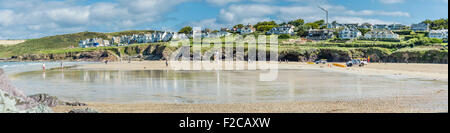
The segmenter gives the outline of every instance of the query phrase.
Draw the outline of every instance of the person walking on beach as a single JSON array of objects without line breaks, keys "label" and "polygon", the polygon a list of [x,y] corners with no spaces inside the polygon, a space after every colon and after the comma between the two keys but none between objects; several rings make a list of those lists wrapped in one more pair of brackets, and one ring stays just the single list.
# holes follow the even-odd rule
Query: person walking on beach
[{"label": "person walking on beach", "polygon": [[168,60],[166,60],[166,67],[168,67],[169,63],[168,65]]},{"label": "person walking on beach", "polygon": [[46,70],[46,66],[45,63],[42,63],[43,72],[44,71]]},{"label": "person walking on beach", "polygon": [[64,68],[63,63],[63,61],[61,61],[60,64],[61,68]]}]

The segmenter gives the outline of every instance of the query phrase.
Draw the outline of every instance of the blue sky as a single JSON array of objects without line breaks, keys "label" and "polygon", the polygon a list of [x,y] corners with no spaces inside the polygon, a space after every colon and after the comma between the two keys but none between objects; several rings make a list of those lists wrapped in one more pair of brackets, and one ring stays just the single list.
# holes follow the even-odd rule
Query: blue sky
[{"label": "blue sky", "polygon": [[113,32],[127,30],[163,30],[176,31],[184,26],[198,26],[216,29],[241,23],[246,24],[253,24],[259,21],[272,20],[279,22],[283,22],[301,18],[309,22],[324,19],[325,15],[316,7],[320,5],[330,10],[330,22],[335,20],[341,23],[397,23],[408,24],[417,23],[426,19],[448,18],[448,0],[19,0],[0,0],[0,35],[0,39],[26,39],[61,34],[87,31],[100,32]]}]

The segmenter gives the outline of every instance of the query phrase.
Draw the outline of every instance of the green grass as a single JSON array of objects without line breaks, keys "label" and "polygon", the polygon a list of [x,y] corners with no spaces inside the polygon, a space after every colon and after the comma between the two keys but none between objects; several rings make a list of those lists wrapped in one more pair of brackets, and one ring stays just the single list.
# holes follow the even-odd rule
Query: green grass
[{"label": "green grass", "polygon": [[41,51],[66,48],[73,46],[74,47],[78,47],[78,42],[85,39],[92,38],[107,38],[106,34],[101,33],[89,32],[80,32],[82,33],[68,34],[62,35],[52,36],[36,39],[31,39],[26,41],[26,42],[11,46],[4,47],[0,49],[0,57],[9,57],[15,55],[20,55],[27,54],[38,53]]},{"label": "green grass", "polygon": [[[10,57],[15,55],[34,54],[38,54],[44,51],[55,50],[57,51],[62,49],[66,49],[73,46],[74,47],[78,47],[78,41],[93,38],[98,38],[109,39],[113,36],[117,36],[126,35],[150,33],[155,32],[150,30],[134,30],[132,31],[128,31],[109,33],[84,32],[77,33],[71,34],[60,35],[45,37],[37,39],[30,39],[23,43],[18,44],[10,46],[0,46],[0,57]],[[74,49],[78,50],[77,48]]]}]

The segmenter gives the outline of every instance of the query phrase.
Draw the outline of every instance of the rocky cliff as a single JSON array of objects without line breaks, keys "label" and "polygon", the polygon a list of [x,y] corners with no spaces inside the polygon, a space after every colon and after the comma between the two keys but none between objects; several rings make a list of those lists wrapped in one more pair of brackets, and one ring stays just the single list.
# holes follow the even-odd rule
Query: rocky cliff
[{"label": "rocky cliff", "polygon": [[[414,63],[448,63],[448,51],[439,49],[419,51],[401,51],[403,50],[392,51],[391,49],[374,47],[362,48],[323,47],[287,47],[279,49],[279,60],[297,61],[302,62],[315,61],[321,59],[326,59],[330,62],[346,62],[353,58],[364,58],[371,57],[371,62],[392,62],[403,63],[407,62]],[[130,60],[163,60],[168,58],[172,52],[177,50],[177,47],[172,47],[162,44],[156,45],[142,45],[122,47],[117,47],[87,52],[70,52],[55,54],[26,55],[13,57],[13,60],[27,60],[31,61],[44,60],[53,60],[96,61],[102,61],[107,60],[111,61]],[[248,59],[247,55],[244,59]],[[236,51],[232,52],[236,54]]]}]

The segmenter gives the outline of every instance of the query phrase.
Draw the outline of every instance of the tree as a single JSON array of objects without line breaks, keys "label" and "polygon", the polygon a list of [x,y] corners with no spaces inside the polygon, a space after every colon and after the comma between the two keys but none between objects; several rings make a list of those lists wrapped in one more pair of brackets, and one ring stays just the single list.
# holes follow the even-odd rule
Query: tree
[{"label": "tree", "polygon": [[321,26],[316,23],[307,23],[306,25],[305,23],[305,28],[310,29],[319,29],[320,27]]},{"label": "tree", "polygon": [[372,30],[370,29],[362,28],[358,28],[358,29],[362,34],[363,36],[370,31]]},{"label": "tree", "polygon": [[232,28],[236,28],[239,29],[245,27],[243,24],[238,24],[236,25]]},{"label": "tree", "polygon": [[305,21],[302,19],[299,19],[292,21],[289,22],[287,23],[295,26],[298,27],[302,25],[304,25]]},{"label": "tree", "polygon": [[181,33],[188,34],[192,33],[193,29],[192,27],[188,26],[187,26],[183,28],[177,33]]},{"label": "tree", "polygon": [[325,21],[323,20],[318,20],[320,21],[315,21],[314,23],[320,26],[325,24]]},{"label": "tree", "polygon": [[304,25],[302,26],[297,28],[296,33],[297,31],[297,36],[304,37],[308,35],[308,29],[310,29],[306,26]]},{"label": "tree", "polygon": [[253,27],[255,27],[257,31],[261,32],[265,32],[272,29],[272,28],[277,27],[278,27],[278,24],[274,21],[265,21],[263,22],[259,22]]},{"label": "tree", "polygon": [[426,20],[421,23],[425,23],[430,24],[430,28],[434,30],[442,29],[445,28],[443,29],[448,29],[448,19],[440,19],[436,20]]}]

